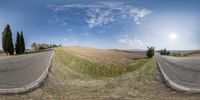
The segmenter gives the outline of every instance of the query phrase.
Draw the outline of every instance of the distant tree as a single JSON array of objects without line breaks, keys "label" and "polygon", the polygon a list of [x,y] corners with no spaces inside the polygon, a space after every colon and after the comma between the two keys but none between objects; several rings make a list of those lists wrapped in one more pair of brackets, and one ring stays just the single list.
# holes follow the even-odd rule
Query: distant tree
[{"label": "distant tree", "polygon": [[146,54],[148,58],[152,58],[154,55],[154,49],[156,48],[152,47],[147,47],[148,49],[146,53]]},{"label": "distant tree", "polygon": [[59,45],[53,44],[39,43],[39,44],[33,43],[31,46],[32,49],[37,50],[47,49],[50,48],[59,47],[63,46],[61,44]]},{"label": "distant tree", "polygon": [[170,55],[170,51],[168,51],[167,50],[166,55]]},{"label": "distant tree", "polygon": [[163,55],[163,49],[160,50],[160,55]]},{"label": "distant tree", "polygon": [[31,48],[35,50],[35,51],[39,49],[37,44],[35,43],[34,42],[31,46]]},{"label": "distant tree", "polygon": [[62,44],[59,44],[58,47],[62,47]]},{"label": "distant tree", "polygon": [[170,51],[169,51],[165,48],[163,49],[161,49],[160,52],[161,55],[170,55]]},{"label": "distant tree", "polygon": [[24,53],[25,51],[25,45],[24,38],[22,30],[20,35],[21,47],[20,45],[21,49],[21,53]]},{"label": "distant tree", "polygon": [[17,34],[15,46],[15,50],[16,54],[21,54],[21,40],[20,33],[18,31]]},{"label": "distant tree", "polygon": [[5,53],[8,55],[8,54],[13,55],[14,53],[14,47],[12,37],[12,33],[9,25],[7,23],[6,27],[5,27],[3,32],[2,33],[2,47]]},{"label": "distant tree", "polygon": [[54,46],[51,44],[50,43],[49,48],[52,48]]},{"label": "distant tree", "polygon": [[166,47],[165,49],[164,47],[163,54],[164,55],[168,54],[167,53]]},{"label": "distant tree", "polygon": [[53,44],[53,47],[57,47],[57,45],[55,44]]}]

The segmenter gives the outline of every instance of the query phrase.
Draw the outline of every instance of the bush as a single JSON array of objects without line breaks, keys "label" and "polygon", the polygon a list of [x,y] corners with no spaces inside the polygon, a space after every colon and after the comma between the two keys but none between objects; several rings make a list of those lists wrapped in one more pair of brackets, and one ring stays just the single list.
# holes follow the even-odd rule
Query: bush
[{"label": "bush", "polygon": [[154,47],[147,47],[148,49],[146,53],[146,54],[148,58],[152,58],[154,55]]}]

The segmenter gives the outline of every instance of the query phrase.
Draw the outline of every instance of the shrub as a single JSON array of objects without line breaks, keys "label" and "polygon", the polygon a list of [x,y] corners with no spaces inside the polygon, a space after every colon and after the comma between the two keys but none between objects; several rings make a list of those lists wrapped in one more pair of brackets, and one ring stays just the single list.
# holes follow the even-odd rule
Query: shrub
[{"label": "shrub", "polygon": [[148,58],[152,58],[154,55],[154,47],[147,47],[148,49],[146,53],[146,54]]}]

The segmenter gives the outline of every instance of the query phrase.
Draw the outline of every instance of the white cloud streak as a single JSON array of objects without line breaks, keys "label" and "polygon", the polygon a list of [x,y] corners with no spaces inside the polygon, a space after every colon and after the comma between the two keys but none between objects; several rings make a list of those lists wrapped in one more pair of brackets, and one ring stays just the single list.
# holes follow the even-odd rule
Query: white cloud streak
[{"label": "white cloud streak", "polygon": [[86,37],[91,35],[87,32],[83,32],[82,34],[81,32],[81,35]]},{"label": "white cloud streak", "polygon": [[146,48],[146,42],[143,41],[139,39],[135,38],[131,38],[127,35],[120,35],[118,38],[118,42],[129,46],[131,48],[139,49],[143,49]]},{"label": "white cloud streak", "polygon": [[[55,13],[63,12],[72,9],[78,9],[85,10],[86,16],[89,18],[85,18],[85,22],[87,23],[89,28],[93,28],[99,26],[105,25],[112,22],[125,19],[133,19],[131,20],[137,24],[140,24],[140,19],[144,18],[146,16],[151,14],[152,12],[153,11],[143,8],[139,8],[133,7],[129,5],[125,5],[124,3],[118,2],[99,2],[101,3],[89,4],[73,4],[69,5],[51,6],[46,6],[49,8],[53,9]],[[56,17],[54,16],[52,20],[49,21],[55,20],[55,22],[61,21],[63,25],[65,19],[61,17],[61,18]]]}]

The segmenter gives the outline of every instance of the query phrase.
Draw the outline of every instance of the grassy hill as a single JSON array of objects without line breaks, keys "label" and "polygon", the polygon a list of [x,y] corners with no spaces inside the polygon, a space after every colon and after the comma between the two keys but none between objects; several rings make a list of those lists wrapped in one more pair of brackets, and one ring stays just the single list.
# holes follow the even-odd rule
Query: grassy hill
[{"label": "grassy hill", "polygon": [[[16,95],[1,95],[0,100],[25,100],[29,99],[34,100],[197,100],[200,98],[200,94],[191,95],[178,92],[172,90],[166,86],[163,82],[159,72],[156,67],[156,58],[148,59],[144,59],[145,56],[135,57],[130,58],[129,53],[125,54],[121,51],[114,52],[109,50],[91,48],[75,47],[64,47],[62,48],[56,48],[51,70],[48,78],[44,85],[40,88],[28,93]],[[112,55],[109,59],[104,57]],[[125,59],[121,63],[120,59]],[[93,53],[97,51],[99,53]],[[116,57],[120,57],[113,60]]]},{"label": "grassy hill", "polygon": [[74,71],[84,74],[87,74],[93,77],[110,76],[115,76],[120,75],[127,72],[133,71],[142,66],[149,61],[151,60],[149,59],[145,59],[144,52],[130,53],[125,52],[121,51],[104,50],[100,49],[89,48],[79,47],[66,47],[64,48],[59,48],[55,50],[56,55],[61,62],[66,66],[67,66]]}]

